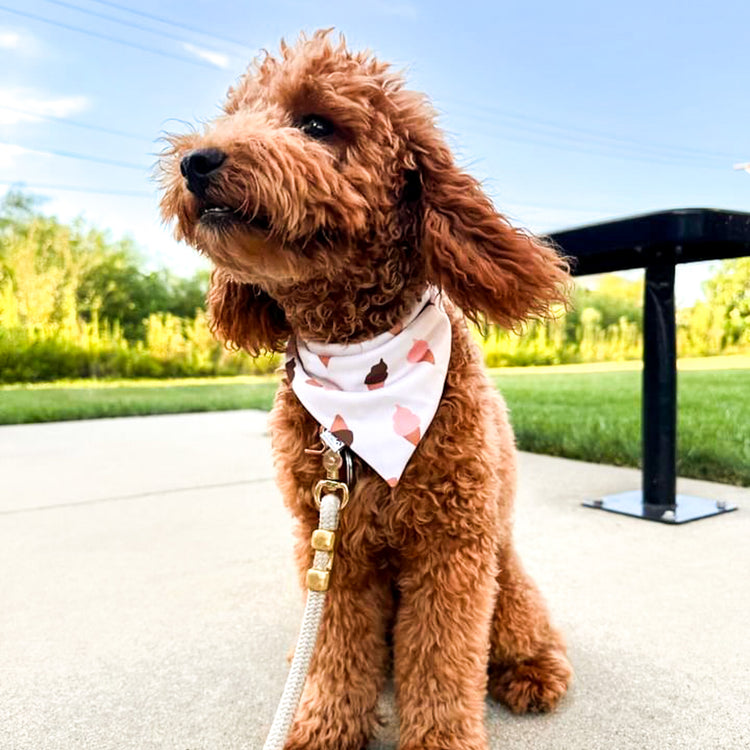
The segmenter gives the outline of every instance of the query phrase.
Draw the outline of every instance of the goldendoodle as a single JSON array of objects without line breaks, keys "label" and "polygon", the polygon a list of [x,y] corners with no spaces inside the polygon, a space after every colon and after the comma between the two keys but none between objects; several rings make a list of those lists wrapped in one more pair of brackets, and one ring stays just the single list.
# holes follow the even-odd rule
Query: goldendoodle
[{"label": "goldendoodle", "polygon": [[518,713],[551,710],[565,693],[572,674],[561,635],[552,627],[544,601],[519,562],[512,542],[512,507],[516,477],[515,445],[504,404],[483,372],[480,354],[465,321],[489,320],[510,328],[564,300],[569,269],[549,244],[508,224],[475,179],[457,167],[425,97],[404,88],[402,78],[368,53],[354,53],[324,31],[259,59],[229,92],[223,113],[200,131],[171,137],[161,160],[162,213],[176,224],[176,236],[210,257],[215,265],[208,300],[214,333],[248,352],[286,351],[286,369],[271,416],[274,455],[283,499],[297,521],[296,554],[302,576],[311,564],[310,536],[318,521],[311,489],[321,477],[320,457],[304,452],[317,444],[321,424],[342,439],[354,454],[356,477],[349,504],[341,515],[336,558],[317,649],[287,747],[303,750],[357,750],[367,745],[377,725],[377,700],[392,660],[403,750],[485,750],[484,701],[486,691]]}]

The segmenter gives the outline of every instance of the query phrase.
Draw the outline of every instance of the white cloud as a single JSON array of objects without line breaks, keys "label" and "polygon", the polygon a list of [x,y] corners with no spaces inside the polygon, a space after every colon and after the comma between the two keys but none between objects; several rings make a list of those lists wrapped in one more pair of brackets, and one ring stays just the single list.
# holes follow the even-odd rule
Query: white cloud
[{"label": "white cloud", "polygon": [[0,49],[7,49],[11,50],[20,48],[22,43],[22,37],[18,32],[7,30],[0,30]]},{"label": "white cloud", "polygon": [[0,89],[0,125],[11,125],[23,122],[29,122],[38,120],[36,115],[57,117],[65,118],[72,114],[85,110],[89,105],[89,100],[83,96],[54,97],[46,96],[27,89]]},{"label": "white cloud", "polygon": [[230,67],[230,59],[228,55],[218,52],[201,48],[186,42],[183,43],[183,48],[187,51],[201,59],[206,61],[219,68],[226,69]]},{"label": "white cloud", "polygon": [[14,144],[0,143],[0,168],[8,169],[16,165],[18,158],[26,154],[33,153],[30,150]]},{"label": "white cloud", "polygon": [[41,46],[37,38],[30,33],[25,29],[17,29],[6,27],[0,27],[0,50],[7,50],[19,53],[25,55],[35,55],[40,52]]}]

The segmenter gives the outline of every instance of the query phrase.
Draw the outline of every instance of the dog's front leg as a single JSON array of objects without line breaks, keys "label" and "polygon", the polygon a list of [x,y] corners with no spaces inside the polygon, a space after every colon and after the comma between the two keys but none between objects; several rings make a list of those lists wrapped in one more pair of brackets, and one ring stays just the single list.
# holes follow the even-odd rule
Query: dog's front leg
[{"label": "dog's front leg", "polygon": [[400,716],[401,750],[487,750],[487,740],[484,725],[484,702],[486,690],[486,668],[490,621],[496,592],[494,554],[491,539],[479,538],[467,543],[447,537],[416,554],[405,556],[399,579],[401,596],[394,634],[396,687]]},{"label": "dog's front leg", "polygon": [[392,606],[389,585],[374,573],[365,580],[357,576],[345,560],[337,557],[318,641],[299,709],[285,750],[360,750],[367,745],[377,725],[376,705],[385,677],[387,650],[385,628]]}]

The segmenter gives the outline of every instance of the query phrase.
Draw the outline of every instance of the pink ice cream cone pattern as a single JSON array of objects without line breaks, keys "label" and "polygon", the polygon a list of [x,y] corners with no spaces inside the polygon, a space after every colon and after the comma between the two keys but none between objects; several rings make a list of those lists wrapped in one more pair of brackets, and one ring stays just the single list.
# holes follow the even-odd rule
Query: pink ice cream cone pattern
[{"label": "pink ice cream cone pattern", "polygon": [[331,426],[330,431],[338,438],[343,441],[346,445],[351,446],[353,439],[353,433],[349,428],[341,415],[337,414]]},{"label": "pink ice cream cone pattern", "polygon": [[329,363],[331,358],[332,357],[328,355],[324,355],[320,354],[322,355],[318,355],[319,360],[320,360],[324,367],[328,368]]},{"label": "pink ice cream cone pattern", "polygon": [[429,347],[428,341],[418,339],[414,341],[413,345],[407,355],[407,360],[412,363],[427,362],[431,364],[435,364],[434,354]]},{"label": "pink ice cream cone pattern", "polygon": [[369,390],[374,390],[383,387],[388,376],[388,368],[384,360],[381,358],[378,363],[371,368],[364,381],[365,384]]},{"label": "pink ice cream cone pattern", "polygon": [[396,411],[393,417],[393,424],[394,430],[399,436],[403,437],[415,446],[417,446],[421,437],[420,424],[419,417],[408,408],[397,405],[395,407]]}]

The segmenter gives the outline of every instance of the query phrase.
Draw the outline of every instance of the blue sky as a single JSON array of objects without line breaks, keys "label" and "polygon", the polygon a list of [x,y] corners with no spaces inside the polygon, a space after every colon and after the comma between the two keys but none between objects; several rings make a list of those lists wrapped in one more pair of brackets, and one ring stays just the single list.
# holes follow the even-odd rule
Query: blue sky
[{"label": "blue sky", "polygon": [[[0,0],[0,191],[19,181],[48,199],[45,209],[65,219],[80,215],[116,236],[133,235],[154,267],[165,265],[180,273],[190,274],[201,262],[190,249],[176,244],[160,223],[150,171],[160,147],[158,135],[215,115],[226,90],[260,48],[276,49],[280,37],[294,38],[299,31],[331,26],[344,33],[352,47],[367,47],[405,71],[410,87],[429,92],[460,162],[482,180],[499,209],[518,223],[543,232],[619,216],[681,206],[700,206],[750,210],[750,174],[732,167],[750,160],[750,3],[745,0],[691,1],[633,0],[627,3],[527,1],[490,3],[366,0],[243,2],[84,0]],[[694,300],[708,271],[704,263],[678,269],[678,300]]]}]

